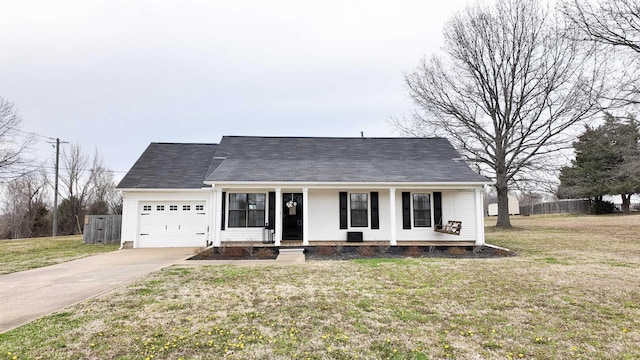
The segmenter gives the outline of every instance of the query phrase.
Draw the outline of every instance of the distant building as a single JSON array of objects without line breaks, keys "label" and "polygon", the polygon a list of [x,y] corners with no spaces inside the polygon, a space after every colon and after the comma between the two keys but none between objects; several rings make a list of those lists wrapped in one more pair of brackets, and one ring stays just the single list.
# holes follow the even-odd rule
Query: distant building
[{"label": "distant building", "polygon": [[[518,199],[512,195],[508,195],[508,206],[510,215],[520,215],[520,207]],[[488,216],[498,216],[498,209],[497,198],[494,198],[489,201],[488,208]]]}]

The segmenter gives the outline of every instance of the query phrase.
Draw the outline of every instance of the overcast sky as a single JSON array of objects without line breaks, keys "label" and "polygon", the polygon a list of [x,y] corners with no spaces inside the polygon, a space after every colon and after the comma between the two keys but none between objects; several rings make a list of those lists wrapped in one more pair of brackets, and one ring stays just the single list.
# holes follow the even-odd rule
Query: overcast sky
[{"label": "overcast sky", "polygon": [[[412,107],[403,84],[403,73],[413,70],[421,58],[439,52],[442,45],[442,26],[453,13],[464,8],[465,0],[431,1],[404,0],[374,1],[237,0],[223,1],[120,1],[0,0],[0,96],[14,103],[23,119],[23,130],[81,145],[88,154],[97,149],[119,180],[150,142],[218,142],[222,135],[351,136],[397,136],[388,124],[389,118],[407,115]],[[44,138],[39,138],[32,155],[43,160],[54,159],[53,149]]]}]

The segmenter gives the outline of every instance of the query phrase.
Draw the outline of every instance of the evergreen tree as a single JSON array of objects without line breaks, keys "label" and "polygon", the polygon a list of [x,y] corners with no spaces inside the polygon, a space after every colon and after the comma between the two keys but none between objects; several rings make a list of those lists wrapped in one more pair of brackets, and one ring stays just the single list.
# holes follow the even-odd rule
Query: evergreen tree
[{"label": "evergreen tree", "polygon": [[635,118],[630,117],[626,120],[607,114],[604,124],[596,128],[586,127],[584,132],[573,145],[575,150],[575,159],[570,167],[565,167],[561,170],[560,179],[561,183],[558,189],[558,197],[565,198],[588,197],[600,202],[603,195],[621,195],[623,212],[629,212],[631,195],[640,192],[640,169],[638,165],[640,158],[640,129]]}]

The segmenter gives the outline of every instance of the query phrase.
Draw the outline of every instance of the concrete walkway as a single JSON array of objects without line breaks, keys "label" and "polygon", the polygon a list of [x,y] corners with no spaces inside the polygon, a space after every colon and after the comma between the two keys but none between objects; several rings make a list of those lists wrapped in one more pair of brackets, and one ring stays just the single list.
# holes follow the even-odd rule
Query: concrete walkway
[{"label": "concrete walkway", "polygon": [[148,274],[186,259],[194,254],[194,249],[186,248],[167,248],[163,249],[150,249],[120,250],[46,267],[0,276],[0,333],[16,328],[53,312],[96,296]]}]

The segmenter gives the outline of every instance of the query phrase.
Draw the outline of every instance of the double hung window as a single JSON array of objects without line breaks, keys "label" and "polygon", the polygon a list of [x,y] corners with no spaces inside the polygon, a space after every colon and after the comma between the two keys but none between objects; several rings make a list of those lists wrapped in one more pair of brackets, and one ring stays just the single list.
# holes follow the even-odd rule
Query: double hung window
[{"label": "double hung window", "polygon": [[350,199],[351,227],[368,227],[368,194],[364,193],[350,193]]},{"label": "double hung window", "polygon": [[413,207],[414,227],[431,227],[431,215],[430,198],[430,194],[420,193],[413,193]]},{"label": "double hung window", "polygon": [[234,193],[229,195],[229,227],[261,227],[265,226],[265,216],[266,194],[254,194]]}]

